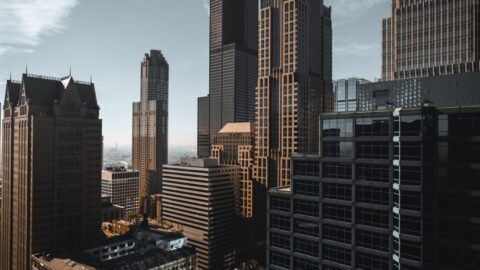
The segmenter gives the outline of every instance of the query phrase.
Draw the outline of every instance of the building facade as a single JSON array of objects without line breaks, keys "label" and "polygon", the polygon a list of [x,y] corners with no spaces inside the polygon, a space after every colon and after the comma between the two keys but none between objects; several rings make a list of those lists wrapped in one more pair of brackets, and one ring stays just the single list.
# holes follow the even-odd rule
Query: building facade
[{"label": "building facade", "polygon": [[232,269],[235,260],[234,247],[235,209],[234,183],[239,181],[240,171],[239,166],[219,166],[217,160],[211,159],[183,159],[179,165],[164,165],[163,169],[164,177],[164,187],[162,197],[162,217],[164,221],[184,234],[188,239],[190,246],[195,247],[198,258],[198,269]]},{"label": "building facade", "polygon": [[269,194],[268,249],[270,269],[318,269],[319,264],[324,269],[369,269],[373,270],[394,269],[476,269],[480,262],[478,213],[479,189],[478,181],[480,148],[476,139],[480,136],[480,106],[438,108],[427,106],[419,108],[387,110],[322,115],[321,156],[298,155],[293,160],[292,188],[280,188],[271,190]]},{"label": "building facade", "polygon": [[352,112],[357,110],[357,93],[359,85],[369,82],[365,79],[351,78],[349,79],[344,79],[338,80],[334,82],[333,90],[334,98],[333,97],[334,103],[334,112]]},{"label": "building facade", "polygon": [[141,64],[141,101],[133,103],[132,140],[132,168],[140,172],[139,213],[148,212],[148,199],[151,194],[161,193],[161,171],[162,165],[168,163],[168,96],[169,66],[165,58],[160,51],[155,50],[151,50],[149,54],[145,54],[144,58]]},{"label": "building facade", "polygon": [[471,72],[460,74],[429,77],[403,79],[399,80],[360,84],[357,91],[357,102],[359,111],[363,111],[402,107],[406,108],[419,107],[426,103],[430,104],[437,107],[451,106],[474,105],[480,104],[480,95],[477,94],[480,87],[480,72]]},{"label": "building facade", "polygon": [[128,219],[137,213],[138,208],[139,188],[139,172],[137,171],[129,170],[124,167],[106,167],[102,172],[102,194],[111,197],[111,203],[124,207],[126,215],[121,218]]},{"label": "building facade", "polygon": [[288,0],[261,0],[259,40],[259,59],[258,80],[256,96],[255,165],[254,178],[266,187],[271,187],[288,185],[290,180],[289,170],[291,154],[297,152],[315,152],[318,148],[318,118],[321,111],[332,111],[332,42],[331,9],[324,6],[322,0],[304,0],[300,1]]},{"label": "building facade", "polygon": [[209,127],[210,119],[210,99],[208,95],[207,96],[198,98],[197,117],[197,156],[200,157],[205,158],[210,156],[210,140],[211,142],[210,133],[210,125]]},{"label": "building facade", "polygon": [[85,82],[76,81],[70,76],[63,78],[56,78],[27,74],[23,74],[21,82],[7,80],[2,125],[2,158],[3,182],[0,233],[0,269],[5,270],[15,269],[22,270],[30,269],[30,254],[49,249],[67,247],[77,247],[95,241],[100,235],[101,222],[100,209],[101,204],[100,183],[102,160],[102,122],[99,118],[99,107],[97,103],[94,84]]},{"label": "building facade", "polygon": [[392,0],[391,17],[383,20],[382,27],[382,81],[398,79],[431,76],[479,71],[480,53],[480,5],[478,0],[434,0],[430,1],[416,0]]}]

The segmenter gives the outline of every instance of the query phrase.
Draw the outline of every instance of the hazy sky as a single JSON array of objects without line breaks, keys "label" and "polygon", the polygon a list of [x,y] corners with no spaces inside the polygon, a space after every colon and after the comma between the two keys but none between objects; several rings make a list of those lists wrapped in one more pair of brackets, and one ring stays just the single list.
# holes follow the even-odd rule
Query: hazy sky
[{"label": "hazy sky", "polygon": [[[5,81],[12,72],[12,79],[20,79],[28,63],[28,73],[60,77],[68,75],[70,66],[74,79],[88,81],[93,77],[103,120],[103,132],[106,145],[114,145],[117,141],[120,146],[129,147],[131,142],[131,103],[140,99],[140,63],[145,53],[152,49],[161,49],[170,65],[170,93],[169,138],[171,146],[196,147],[196,97],[208,94],[208,41],[209,35],[208,0],[0,0],[0,86],[3,98]],[[326,5],[331,5],[333,10],[334,49],[333,62],[334,79],[355,76],[372,80],[380,77],[381,31],[381,19],[389,15],[389,0],[325,0]]]}]

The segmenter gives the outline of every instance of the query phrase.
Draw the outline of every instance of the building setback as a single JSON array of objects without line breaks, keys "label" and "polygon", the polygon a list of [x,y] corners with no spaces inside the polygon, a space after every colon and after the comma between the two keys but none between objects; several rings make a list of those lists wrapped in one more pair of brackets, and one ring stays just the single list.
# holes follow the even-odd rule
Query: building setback
[{"label": "building setback", "polygon": [[332,110],[332,42],[331,9],[324,6],[322,0],[304,0],[298,1],[288,0],[261,1],[259,40],[259,60],[258,81],[256,95],[256,133],[254,178],[267,187],[271,187],[288,185],[290,178],[289,172],[291,154],[297,152],[315,152],[318,148],[318,119],[320,112]]},{"label": "building setback", "polygon": [[321,265],[322,269],[369,269],[373,270],[394,269],[451,269],[468,270],[478,268],[480,261],[479,212],[480,186],[477,181],[480,171],[480,106],[439,108],[425,107],[322,115],[322,146],[320,156],[299,155],[294,157],[293,166],[292,187],[274,189],[269,192],[268,251],[270,269],[312,269]]},{"label": "building setback", "polygon": [[168,163],[168,96],[169,66],[165,58],[160,51],[155,50],[151,50],[149,54],[145,54],[144,58],[141,64],[141,101],[133,103],[132,140],[132,168],[140,172],[140,178],[141,186],[139,203],[141,212],[147,211],[147,199],[150,194],[156,194],[161,192],[161,171],[162,165]]},{"label": "building setback", "polygon": [[0,233],[0,269],[12,269],[25,270],[30,269],[30,255],[43,250],[68,247],[72,248],[87,244],[100,237],[100,219],[101,191],[100,183],[102,160],[102,122],[99,118],[99,109],[93,83],[76,81],[70,76],[61,79],[28,74],[23,74],[21,82],[7,80],[3,114],[2,143],[2,158],[3,182]]},{"label": "building setback", "polygon": [[138,208],[139,186],[139,172],[126,169],[125,167],[106,167],[102,172],[102,194],[111,197],[111,203],[117,205],[124,207],[126,216],[121,218],[128,219],[137,213]]},{"label": "building setback", "polygon": [[334,99],[333,97],[334,103],[334,112],[345,112],[349,111],[349,112],[357,110],[357,92],[360,84],[368,83],[368,81],[364,79],[352,78],[348,79],[343,79],[335,81],[333,87]]},{"label": "building setback", "polygon": [[391,17],[383,20],[382,29],[382,80],[388,80],[462,73],[466,72],[479,71],[480,53],[480,9],[479,0],[392,0]]},{"label": "building setback", "polygon": [[170,224],[183,233],[188,239],[189,245],[196,248],[198,262],[198,269],[232,269],[235,259],[234,249],[235,207],[234,183],[239,182],[240,172],[239,166],[219,166],[216,159],[183,159],[179,165],[164,165],[163,170],[164,178],[162,200],[162,213],[163,221]]}]

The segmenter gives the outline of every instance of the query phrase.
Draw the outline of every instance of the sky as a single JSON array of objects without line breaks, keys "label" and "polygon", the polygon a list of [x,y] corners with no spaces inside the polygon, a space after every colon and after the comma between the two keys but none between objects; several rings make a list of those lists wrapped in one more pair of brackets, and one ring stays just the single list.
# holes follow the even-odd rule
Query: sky
[{"label": "sky", "polygon": [[[118,143],[119,147],[129,148],[131,144],[131,120],[132,102],[140,100],[140,63],[145,53],[152,49],[160,49],[169,63],[170,71],[169,92],[170,96],[169,127],[169,143],[172,148],[179,147],[195,149],[196,141],[197,97],[208,94],[209,0],[5,0],[0,0],[0,94],[3,98],[5,81],[9,78],[20,80],[22,75],[28,67],[28,73],[59,77],[67,76],[71,70],[73,79],[94,82],[103,121],[103,133],[106,146],[112,146]],[[373,80],[380,77],[381,55],[381,20],[389,15],[390,0],[325,0],[325,5],[332,6],[333,28],[333,79],[359,77]]]}]

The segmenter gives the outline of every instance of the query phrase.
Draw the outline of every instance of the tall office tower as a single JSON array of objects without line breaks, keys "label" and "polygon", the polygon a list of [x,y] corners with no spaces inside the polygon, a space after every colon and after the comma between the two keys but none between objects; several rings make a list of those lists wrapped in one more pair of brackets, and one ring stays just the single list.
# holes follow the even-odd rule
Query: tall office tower
[{"label": "tall office tower", "polygon": [[261,0],[259,40],[259,72],[257,90],[255,163],[254,178],[267,187],[284,186],[289,184],[290,156],[296,152],[309,153],[318,151],[318,119],[320,112],[332,110],[331,100],[332,96],[332,42],[331,9],[323,5],[323,0]]},{"label": "tall office tower", "polygon": [[102,178],[101,191],[103,195],[111,197],[111,203],[124,207],[126,214],[123,218],[128,220],[131,216],[137,213],[139,196],[139,172],[126,169],[125,167],[107,167],[102,172]]},{"label": "tall office tower", "polygon": [[254,189],[252,175],[253,170],[254,140],[252,125],[249,121],[242,123],[227,123],[212,140],[211,159],[217,159],[220,165],[240,166],[241,176],[238,182],[234,183],[237,220],[235,232],[235,247],[236,261],[240,263],[245,262],[255,257],[255,254],[262,251],[257,250],[259,237],[256,231],[253,209]]},{"label": "tall office tower", "polygon": [[140,180],[141,182],[139,202],[141,212],[147,211],[147,202],[150,194],[161,193],[161,171],[162,165],[168,163],[168,94],[169,66],[165,58],[160,51],[155,50],[151,50],[149,54],[145,54],[144,58],[141,64],[141,101],[133,103],[132,152],[132,168],[140,172]]},{"label": "tall office tower", "polygon": [[253,121],[255,109],[255,90],[257,78],[257,46],[258,24],[258,1],[254,0],[210,0],[210,85],[209,89],[210,103],[210,136],[214,136],[226,123]]},{"label": "tall office tower", "polygon": [[480,186],[478,182],[480,146],[476,141],[480,134],[480,106],[437,108],[428,106],[423,108],[390,109],[371,112],[331,114],[322,114],[322,150],[320,156],[299,155],[293,158],[292,187],[272,189],[269,193],[268,262],[270,269],[320,269],[361,269],[378,270],[391,269],[428,270],[449,269],[470,270],[477,269],[480,264],[480,228],[478,207]]},{"label": "tall office tower", "polygon": [[365,79],[351,78],[349,79],[344,79],[338,80],[334,82],[333,91],[334,99],[333,97],[334,103],[334,111],[337,112],[357,111],[357,97],[358,85],[363,84],[369,82]]},{"label": "tall office tower", "polygon": [[7,81],[3,114],[2,145],[2,159],[3,183],[0,234],[0,270],[30,270],[30,255],[41,251],[65,247],[77,247],[95,241],[100,235],[100,220],[101,190],[100,181],[102,165],[102,122],[99,118],[99,108],[96,97],[94,84],[76,81],[70,76],[61,79],[28,74],[23,74],[21,82]]},{"label": "tall office tower", "polygon": [[233,266],[235,257],[234,250],[235,219],[234,184],[240,176],[240,170],[238,166],[219,166],[217,160],[211,159],[183,159],[179,165],[163,165],[163,172],[164,178],[163,187],[162,202],[163,220],[181,231],[188,239],[188,243],[196,249],[198,260],[198,269],[229,269]]},{"label": "tall office tower", "polygon": [[202,158],[209,157],[210,153],[210,129],[209,124],[210,120],[210,106],[209,108],[210,100],[208,95],[204,97],[198,97],[197,118],[197,156]]},{"label": "tall office tower", "polygon": [[392,0],[391,17],[383,20],[382,27],[382,80],[386,80],[462,73],[466,72],[479,71],[480,53],[480,9],[479,0],[432,0],[428,1],[418,0]]}]

